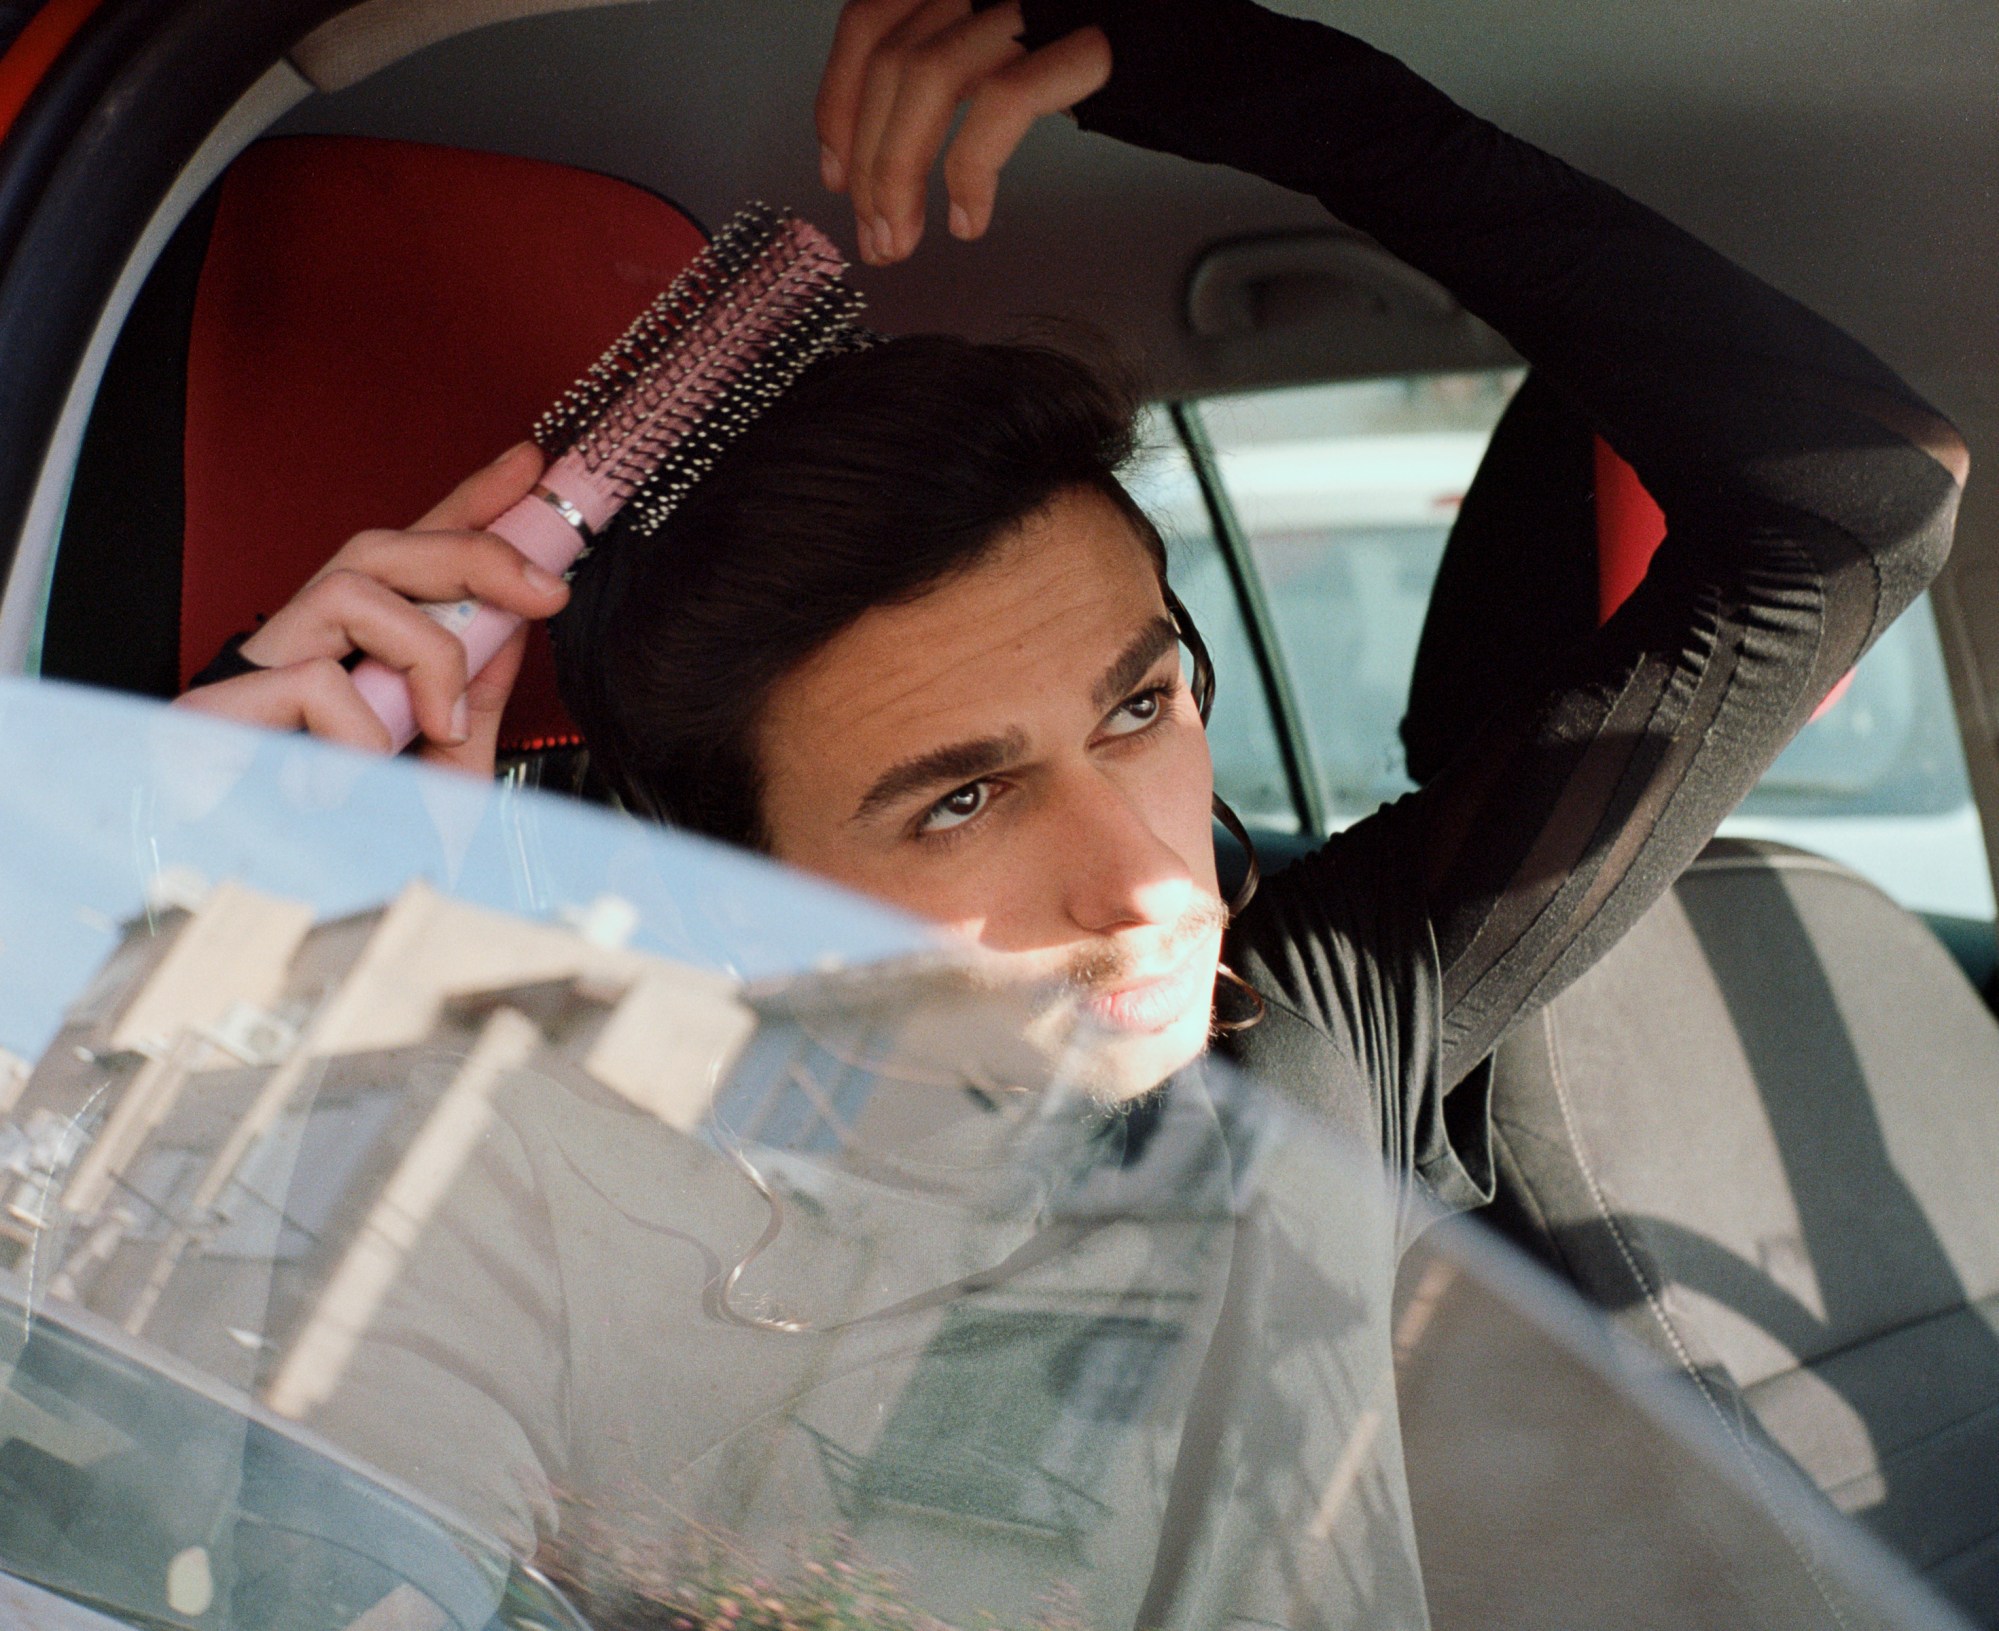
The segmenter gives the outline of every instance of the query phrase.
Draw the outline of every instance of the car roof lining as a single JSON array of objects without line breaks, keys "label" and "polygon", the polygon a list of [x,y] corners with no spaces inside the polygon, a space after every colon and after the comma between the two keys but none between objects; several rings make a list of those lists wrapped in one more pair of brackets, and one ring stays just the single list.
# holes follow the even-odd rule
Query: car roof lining
[{"label": "car roof lining", "polygon": [[[1993,206],[1960,184],[1993,150],[1985,113],[1999,113],[1999,91],[1965,66],[1982,41],[1999,48],[1999,26],[1959,10],[1916,17],[1898,0],[1858,0],[1807,19],[1794,0],[1755,0],[1698,14],[1662,2],[1612,8],[1580,30],[1568,14],[1509,0],[1467,0],[1444,19],[1427,0],[1280,0],[1283,8],[1324,17],[1406,58],[1470,106],[1636,193],[1871,341],[1949,410],[1968,337],[1992,333],[1993,309],[1966,251]],[[297,109],[285,130],[395,136],[541,157],[621,176],[720,220],[751,195],[801,207],[851,244],[844,203],[820,189],[810,107],[836,8],[832,0],[658,0],[537,15],[547,0],[445,0],[444,8],[503,22],[464,30]],[[993,233],[975,247],[933,238],[908,265],[858,274],[885,329],[1007,336],[1041,314],[1096,323],[1140,354],[1166,396],[1339,375],[1334,345],[1234,344],[1190,332],[1186,284],[1200,256],[1220,240],[1325,229],[1316,203],[1256,179],[1141,152],[1051,121],[1031,135],[1009,171]],[[372,0],[328,27],[354,28],[393,0]]]}]

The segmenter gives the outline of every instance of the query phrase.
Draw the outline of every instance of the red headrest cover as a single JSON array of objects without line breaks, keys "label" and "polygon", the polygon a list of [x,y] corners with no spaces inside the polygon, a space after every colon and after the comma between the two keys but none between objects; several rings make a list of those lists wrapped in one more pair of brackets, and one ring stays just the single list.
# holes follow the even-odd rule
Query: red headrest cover
[{"label": "red headrest cover", "polygon": [[[365,138],[286,137],[252,147],[228,173],[196,300],[188,366],[185,454],[185,521],[180,653],[183,683],[234,632],[277,608],[352,534],[370,527],[408,525],[469,473],[524,436],[536,418],[704,245],[700,229],[667,202],[621,181],[537,161]],[[546,633],[537,633],[507,717],[502,743],[521,748],[576,738],[557,697]]]},{"label": "red headrest cover", "polygon": [[[1598,535],[1600,618],[1606,621],[1641,582],[1667,530],[1666,518],[1631,466],[1599,438],[1595,442],[1596,511]],[[1853,682],[1849,671],[1820,702],[1811,717],[1815,722],[1839,703]]]},{"label": "red headrest cover", "polygon": [[1666,518],[1631,466],[1599,438],[1595,442],[1595,483],[1598,544],[1600,618],[1606,621],[1641,582],[1666,532]]}]

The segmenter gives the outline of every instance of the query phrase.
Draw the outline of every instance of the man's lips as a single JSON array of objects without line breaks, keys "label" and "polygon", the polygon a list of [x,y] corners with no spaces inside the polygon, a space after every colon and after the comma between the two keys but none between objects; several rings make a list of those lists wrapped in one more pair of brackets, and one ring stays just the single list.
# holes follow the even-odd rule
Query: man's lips
[{"label": "man's lips", "polygon": [[1165,1030],[1182,1017],[1193,1004],[1200,1003],[1204,1014],[1211,1003],[1214,971],[1206,943],[1195,947],[1178,966],[1158,976],[1125,982],[1087,995],[1082,1002],[1082,1011],[1106,1029],[1137,1033],[1156,1033]]}]

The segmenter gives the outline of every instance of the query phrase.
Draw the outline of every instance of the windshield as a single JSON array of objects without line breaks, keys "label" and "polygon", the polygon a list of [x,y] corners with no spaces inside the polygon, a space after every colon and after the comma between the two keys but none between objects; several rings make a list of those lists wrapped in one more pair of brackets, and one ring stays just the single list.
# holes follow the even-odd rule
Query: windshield
[{"label": "windshield", "polygon": [[1794,1490],[1785,1468],[1701,1420],[1532,1272],[1460,1226],[1439,1230],[1331,1128],[1212,1064],[1131,1105],[1091,1097],[1090,1036],[1059,989],[1016,985],[910,922],[749,857],[570,804],[54,686],[4,683],[0,703],[0,1558],[9,1616],[51,1624],[441,1631],[447,1627],[1415,1625],[1951,1623],[1866,1542]]}]

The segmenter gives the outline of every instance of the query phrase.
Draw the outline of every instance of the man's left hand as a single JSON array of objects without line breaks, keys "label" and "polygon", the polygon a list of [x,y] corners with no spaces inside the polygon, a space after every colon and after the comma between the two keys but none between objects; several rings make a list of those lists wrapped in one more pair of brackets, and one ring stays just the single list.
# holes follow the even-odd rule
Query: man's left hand
[{"label": "man's left hand", "polygon": [[[1000,172],[1036,120],[1080,103],[1108,83],[1112,67],[1109,42],[1097,27],[1082,28],[1032,53],[1017,41],[1023,24],[1017,0],[974,12],[971,0],[848,0],[842,11],[815,108],[827,187],[851,194],[861,255],[871,265],[889,265],[912,254],[924,232],[927,181],[940,152],[950,201],[949,230],[962,240],[981,237],[992,219]],[[961,105],[966,115],[954,139],[951,123]]]}]

